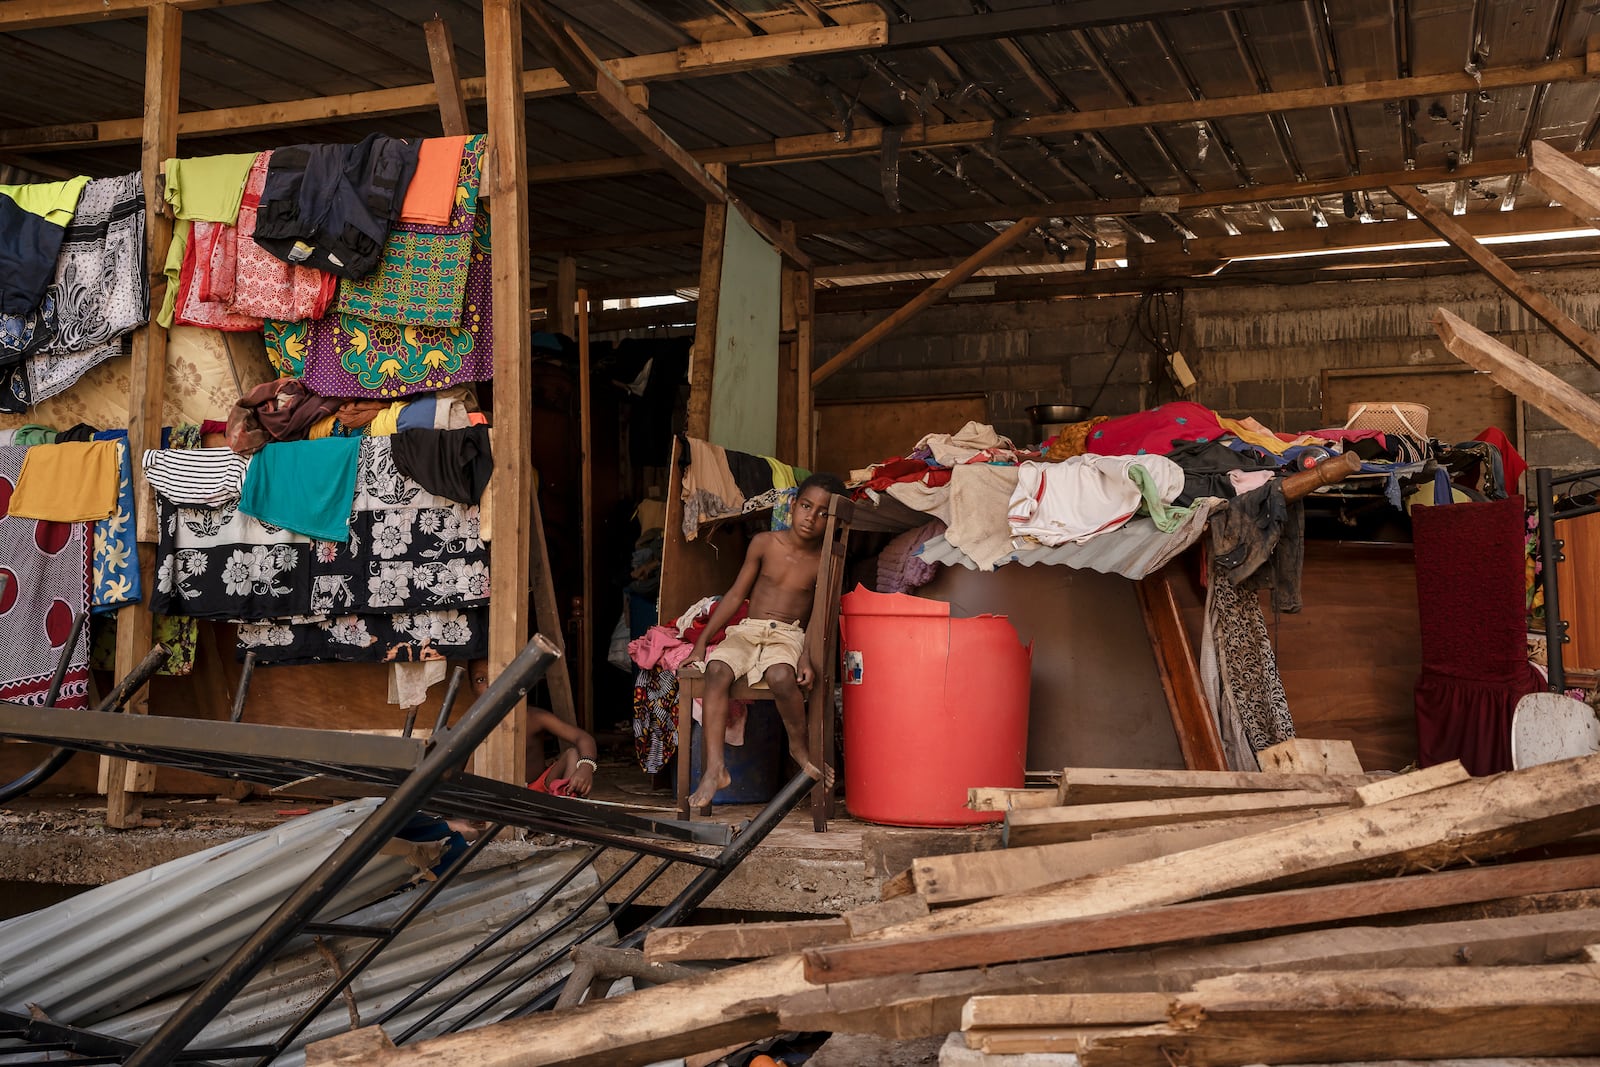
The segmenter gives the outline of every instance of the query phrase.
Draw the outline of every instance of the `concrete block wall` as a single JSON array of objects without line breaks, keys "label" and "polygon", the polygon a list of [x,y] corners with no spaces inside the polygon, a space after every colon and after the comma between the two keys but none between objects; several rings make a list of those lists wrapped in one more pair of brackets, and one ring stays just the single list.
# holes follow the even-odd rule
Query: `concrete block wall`
[{"label": "concrete block wall", "polygon": [[[1228,416],[1252,415],[1275,429],[1307,429],[1322,425],[1321,370],[1459,363],[1441,344],[1428,321],[1437,307],[1445,307],[1592,395],[1600,396],[1600,373],[1481,274],[1462,274],[1436,278],[1198,289],[1186,293],[1181,348],[1199,382],[1194,398]],[[1026,406],[1048,402],[1089,403],[1110,369],[1138,308],[1136,296],[1025,303],[935,306],[819,388],[817,395],[834,399],[986,392],[991,420],[999,431],[1020,441],[1033,438]],[[1148,346],[1135,334],[1112,372],[1095,413],[1123,413],[1171,399],[1174,395]],[[1531,463],[1569,469],[1600,465],[1600,451],[1533,407],[1523,404],[1526,454]],[[1580,323],[1600,333],[1600,271],[1562,270],[1527,275],[1530,281]],[[820,316],[816,332],[819,363],[884,316],[875,312]]]}]

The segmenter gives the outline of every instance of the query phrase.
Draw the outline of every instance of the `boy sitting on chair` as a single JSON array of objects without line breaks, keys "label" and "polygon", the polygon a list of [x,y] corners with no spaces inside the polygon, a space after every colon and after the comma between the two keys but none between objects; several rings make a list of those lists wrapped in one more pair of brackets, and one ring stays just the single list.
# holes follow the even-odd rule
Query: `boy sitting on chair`
[{"label": "boy sitting on chair", "polygon": [[[791,756],[813,779],[832,781],[832,768],[817,768],[809,753],[804,689],[809,689],[818,665],[809,662],[804,629],[810,619],[819,573],[830,496],[847,492],[841,480],[830,474],[813,474],[799,485],[793,506],[792,526],[787,530],[761,533],[753,537],[736,580],[717,605],[691,653],[689,664],[705,664],[702,734],[705,748],[704,773],[689,802],[696,811],[709,810],[716,792],[732,783],[724,760],[724,737],[731,687],[741,678],[754,688],[769,689],[784,724]],[[707,658],[707,638],[721,629],[748,597],[749,617],[728,629],[723,641]],[[680,758],[688,758],[687,739],[680,739]]]}]

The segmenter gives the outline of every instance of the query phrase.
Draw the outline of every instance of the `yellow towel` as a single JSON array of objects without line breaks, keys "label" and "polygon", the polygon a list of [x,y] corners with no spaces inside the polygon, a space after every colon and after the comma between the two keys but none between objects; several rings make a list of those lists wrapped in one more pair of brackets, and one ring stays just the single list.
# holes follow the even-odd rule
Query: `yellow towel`
[{"label": "yellow towel", "polygon": [[10,502],[9,513],[12,517],[61,522],[95,521],[107,518],[116,510],[119,476],[119,457],[115,441],[41,445],[29,448],[24,456],[19,478]]}]

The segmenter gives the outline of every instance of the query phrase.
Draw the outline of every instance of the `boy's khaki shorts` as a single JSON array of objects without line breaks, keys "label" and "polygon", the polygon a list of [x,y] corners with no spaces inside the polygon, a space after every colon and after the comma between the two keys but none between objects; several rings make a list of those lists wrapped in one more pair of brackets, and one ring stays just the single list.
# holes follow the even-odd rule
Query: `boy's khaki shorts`
[{"label": "boy's khaki shorts", "polygon": [[743,678],[752,688],[768,688],[763,676],[770,667],[781,664],[796,668],[804,651],[804,629],[792,623],[768,619],[755,620],[747,619],[728,628],[724,640],[707,657],[707,662],[721,662],[732,668],[736,679]]}]

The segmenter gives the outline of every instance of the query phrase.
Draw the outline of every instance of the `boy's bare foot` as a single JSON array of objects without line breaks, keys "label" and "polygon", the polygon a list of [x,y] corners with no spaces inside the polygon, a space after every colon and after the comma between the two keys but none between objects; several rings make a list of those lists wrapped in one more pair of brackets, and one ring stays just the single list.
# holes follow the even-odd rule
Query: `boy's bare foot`
[{"label": "boy's bare foot", "polygon": [[692,793],[689,801],[691,809],[702,814],[710,811],[715,793],[731,784],[731,777],[724,766],[707,767],[696,790]]},{"label": "boy's bare foot", "polygon": [[823,782],[826,788],[831,790],[835,782],[835,771],[831,765],[825,765],[819,770],[815,764],[807,760],[801,763],[802,771],[814,780]]}]

